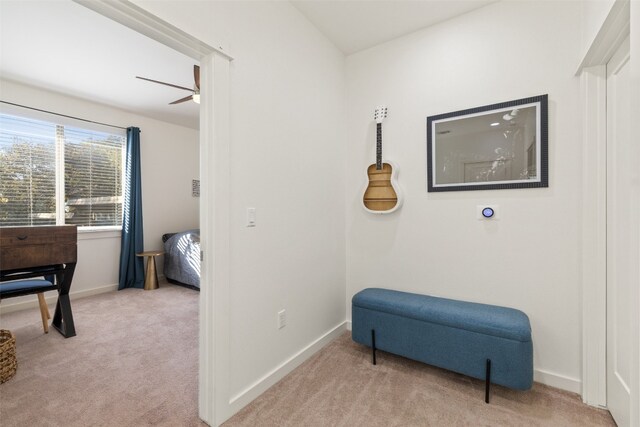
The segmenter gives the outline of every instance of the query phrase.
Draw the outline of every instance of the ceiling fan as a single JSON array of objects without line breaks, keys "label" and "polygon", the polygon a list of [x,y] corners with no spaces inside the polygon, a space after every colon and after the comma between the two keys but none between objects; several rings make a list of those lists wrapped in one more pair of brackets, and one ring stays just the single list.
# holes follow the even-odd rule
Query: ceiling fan
[{"label": "ceiling fan", "polygon": [[194,65],[194,87],[193,89],[160,81],[138,76],[136,78],[147,81],[185,90],[193,93],[188,96],[169,103],[169,105],[177,104],[185,102],[191,100],[198,104],[200,103],[200,69],[198,65]]}]

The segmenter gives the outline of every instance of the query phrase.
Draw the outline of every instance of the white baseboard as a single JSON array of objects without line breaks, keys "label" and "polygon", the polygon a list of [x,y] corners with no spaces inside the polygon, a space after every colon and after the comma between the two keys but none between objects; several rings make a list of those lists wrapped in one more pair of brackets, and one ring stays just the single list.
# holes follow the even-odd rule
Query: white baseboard
[{"label": "white baseboard", "polygon": [[233,415],[261,394],[320,350],[326,345],[339,336],[346,330],[346,322],[343,322],[338,325],[317,339],[248,387],[244,390],[229,399],[229,416]]},{"label": "white baseboard", "polygon": [[534,381],[553,387],[580,394],[582,390],[582,384],[581,380],[550,372],[538,369],[534,369]]},{"label": "white baseboard", "polygon": [[352,331],[352,322],[351,320],[347,320],[346,323],[346,328],[348,331]]},{"label": "white baseboard", "polygon": [[[38,307],[38,301],[36,296],[32,294],[32,299],[25,301],[21,301],[13,303],[6,302],[7,300],[0,305],[0,313],[8,313]],[[109,285],[105,285],[94,288],[76,291],[69,294],[71,300],[73,300],[104,293],[117,290],[118,288],[118,284],[111,284]],[[47,304],[51,305],[57,303],[57,294],[55,292],[49,292],[47,296],[45,297]]]}]

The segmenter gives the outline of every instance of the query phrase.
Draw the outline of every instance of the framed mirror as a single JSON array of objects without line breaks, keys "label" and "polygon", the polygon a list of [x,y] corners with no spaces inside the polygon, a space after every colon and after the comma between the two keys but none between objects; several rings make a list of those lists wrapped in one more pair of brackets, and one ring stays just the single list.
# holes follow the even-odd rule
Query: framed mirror
[{"label": "framed mirror", "polygon": [[427,117],[427,179],[429,192],[548,187],[548,108],[547,95],[543,95]]}]

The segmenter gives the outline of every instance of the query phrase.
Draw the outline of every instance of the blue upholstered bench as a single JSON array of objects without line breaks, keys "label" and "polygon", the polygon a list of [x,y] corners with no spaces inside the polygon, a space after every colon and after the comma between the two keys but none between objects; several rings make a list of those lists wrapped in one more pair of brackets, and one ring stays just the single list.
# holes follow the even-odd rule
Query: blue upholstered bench
[{"label": "blue upholstered bench", "polygon": [[530,322],[527,315],[517,309],[447,299],[377,288],[369,288],[357,293],[352,300],[352,337],[354,341],[372,348],[373,363],[376,364],[376,349],[395,354],[486,381],[485,402],[489,402],[490,383],[502,385],[513,389],[524,390],[531,388],[533,381],[533,355]]}]

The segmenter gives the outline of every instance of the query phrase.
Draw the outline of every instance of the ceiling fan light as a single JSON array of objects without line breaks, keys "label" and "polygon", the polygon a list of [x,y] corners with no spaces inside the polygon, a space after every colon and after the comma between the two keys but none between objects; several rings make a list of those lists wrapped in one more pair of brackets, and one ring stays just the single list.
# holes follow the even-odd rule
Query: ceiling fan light
[{"label": "ceiling fan light", "polygon": [[192,98],[195,103],[200,104],[200,94],[193,94]]}]

